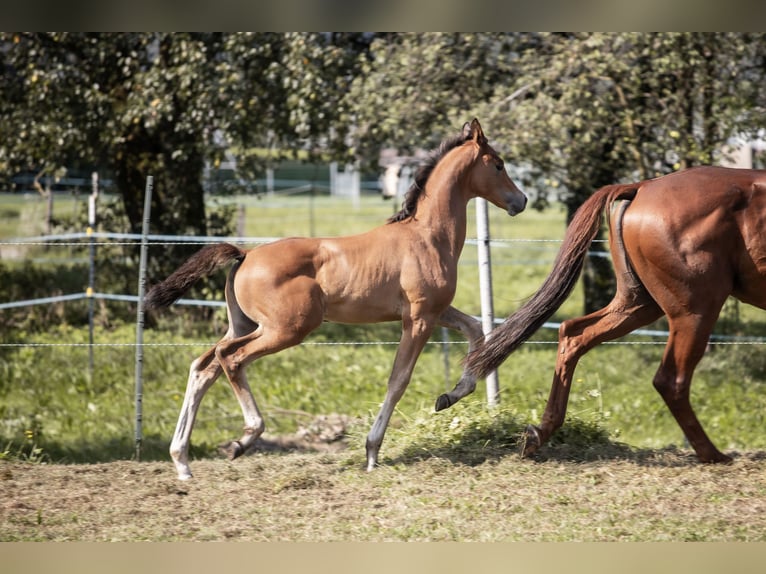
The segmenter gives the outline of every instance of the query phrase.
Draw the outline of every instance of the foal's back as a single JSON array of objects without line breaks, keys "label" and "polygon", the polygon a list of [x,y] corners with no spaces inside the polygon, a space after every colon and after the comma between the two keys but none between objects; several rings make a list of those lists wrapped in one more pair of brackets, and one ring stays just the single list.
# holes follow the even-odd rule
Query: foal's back
[{"label": "foal's back", "polygon": [[[267,313],[267,307],[283,306],[320,305],[326,320],[347,323],[368,323],[401,320],[404,298],[414,290],[434,288],[434,268],[418,235],[406,221],[384,225],[361,234],[337,237],[316,238],[300,237],[283,239],[251,249],[234,275],[234,291],[239,302],[250,307],[244,310],[258,323],[259,316]],[[436,297],[431,291],[430,296],[437,305],[442,298],[447,306],[452,297]],[[447,278],[438,278],[436,283],[444,283]]]}]

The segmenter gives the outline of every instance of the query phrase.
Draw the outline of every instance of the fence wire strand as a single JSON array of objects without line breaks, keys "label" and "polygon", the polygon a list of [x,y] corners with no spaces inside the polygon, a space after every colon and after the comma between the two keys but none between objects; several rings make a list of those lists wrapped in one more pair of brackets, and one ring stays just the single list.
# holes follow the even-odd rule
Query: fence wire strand
[{"label": "fence wire strand", "polygon": [[[140,247],[142,235],[138,234],[102,232],[75,233],[0,240],[0,246],[68,246],[72,247],[109,246],[131,246]],[[281,239],[280,237],[246,237],[174,236],[149,234],[148,241],[152,246],[187,245],[206,245],[223,242],[258,245]],[[82,293],[62,295],[24,301],[0,303],[0,310],[32,305],[71,301],[90,298],[131,302],[136,302],[136,295],[128,295],[97,293]],[[136,343],[56,343],[0,342],[0,347],[18,348],[24,347],[137,347]],[[638,330],[625,336],[642,335],[663,337],[663,340],[643,341],[607,341],[604,345],[666,345],[667,333],[659,331],[645,332]],[[709,343],[717,345],[766,345],[766,338],[742,338],[713,335]],[[344,346],[398,345],[400,341],[367,341],[307,342],[303,346]],[[514,243],[561,243],[561,239],[501,238],[489,241],[492,246],[506,247]],[[142,343],[143,347],[211,347],[217,342],[187,342],[183,343]],[[176,304],[203,306],[225,306],[223,301],[181,299]],[[428,344],[449,345],[466,345],[466,341],[429,341]],[[527,345],[558,345],[557,341],[531,341],[523,343]],[[558,329],[558,323],[546,323],[543,328]],[[478,240],[470,237],[465,244],[476,244]],[[604,243],[608,240],[594,240],[593,243]],[[602,251],[593,254],[603,256]]]}]

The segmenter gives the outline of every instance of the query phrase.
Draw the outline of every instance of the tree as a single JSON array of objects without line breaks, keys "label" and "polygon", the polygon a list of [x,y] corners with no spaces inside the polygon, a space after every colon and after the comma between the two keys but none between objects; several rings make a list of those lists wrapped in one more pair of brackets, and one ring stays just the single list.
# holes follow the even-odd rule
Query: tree
[{"label": "tree", "polygon": [[[145,176],[155,175],[154,231],[176,234],[205,234],[211,231],[201,183],[205,162],[217,163],[227,151],[235,154],[244,175],[251,177],[286,153],[364,162],[376,166],[380,147],[393,146],[404,152],[436,146],[447,125],[456,129],[476,115],[491,127],[493,141],[512,163],[528,168],[527,189],[538,189],[538,204],[544,204],[552,187],[572,214],[590,193],[603,184],[652,177],[682,167],[715,161],[717,151],[727,139],[763,126],[764,34],[721,33],[630,33],[602,34],[462,33],[387,34],[327,33],[169,34],[0,33],[0,114],[0,174],[7,176],[25,168],[46,174],[84,162],[110,170],[117,184],[133,231],[140,227]],[[606,271],[593,265],[586,265],[586,309],[597,307],[610,296]]]},{"label": "tree", "polygon": [[[513,81],[498,86],[494,96],[478,108],[506,143],[510,155],[530,167],[529,187],[554,187],[568,208],[569,217],[594,190],[609,183],[653,177],[681,168],[715,161],[719,151],[731,136],[751,132],[763,123],[763,114],[753,107],[754,97],[763,78],[754,67],[758,37],[739,34],[700,33],[622,34],[543,34],[523,49],[517,62],[519,74]],[[601,258],[591,259],[584,268],[586,312],[602,307],[612,296],[608,281],[609,273]],[[541,189],[544,200],[548,189]]]},{"label": "tree", "polygon": [[[222,65],[229,80],[227,87],[234,102],[234,112],[227,125],[226,133],[245,176],[252,176],[261,172],[266,165],[286,156],[296,157],[298,152],[306,154],[309,160],[324,159],[354,160],[347,145],[347,136],[352,127],[346,95],[360,68],[362,55],[366,53],[374,36],[361,33],[250,33],[228,35],[224,46],[225,60]],[[254,148],[269,150],[269,154],[254,153]]]},{"label": "tree", "polygon": [[[251,151],[254,146],[271,147],[278,154],[305,148],[315,153],[319,142],[328,145],[342,108],[338,105],[358,63],[358,52],[366,46],[364,34],[305,34],[125,33],[103,34],[65,33],[1,33],[0,40],[3,73],[0,77],[0,109],[5,120],[0,127],[0,170],[6,177],[25,168],[47,173],[84,163],[108,170],[116,182],[132,232],[141,228],[146,175],[155,176],[152,212],[153,232],[204,235],[210,232],[201,179],[206,162],[218,163],[229,149],[234,151],[251,177],[268,159]],[[171,265],[182,254],[171,248]]]},{"label": "tree", "polygon": [[[204,117],[211,104],[200,87],[210,75],[204,56],[210,37],[200,38],[137,34],[63,34],[4,34],[4,43],[12,46],[5,54],[5,68],[2,104],[11,120],[4,124],[4,136],[1,151],[6,175],[20,168],[33,168],[45,172],[86,162],[112,172],[122,195],[133,232],[140,229],[143,191],[147,174],[154,175],[156,182],[155,221],[159,230],[173,229],[175,233],[205,233],[206,227],[200,180],[193,175],[201,172],[203,163],[202,148],[210,134],[197,135],[200,116]],[[176,201],[178,189],[183,189],[183,201]],[[17,87],[11,92],[4,91],[9,85]]]},{"label": "tree", "polygon": [[514,76],[512,47],[516,36],[512,34],[490,33],[403,33],[379,35],[374,39],[350,88],[346,102],[354,127],[351,152],[367,163],[377,167],[378,153],[382,147],[392,147],[406,153],[438,146],[446,128],[459,130],[463,123],[472,119],[472,110],[493,95],[495,84],[509,82]]}]

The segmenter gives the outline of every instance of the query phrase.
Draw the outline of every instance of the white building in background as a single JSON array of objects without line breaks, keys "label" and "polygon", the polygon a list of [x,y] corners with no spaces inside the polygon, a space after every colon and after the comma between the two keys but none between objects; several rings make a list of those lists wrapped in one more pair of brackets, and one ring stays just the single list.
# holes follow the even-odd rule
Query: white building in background
[{"label": "white building in background", "polygon": [[338,170],[338,162],[330,162],[330,192],[332,196],[346,197],[351,199],[355,207],[358,206],[359,202],[361,187],[360,172],[357,166],[350,164],[346,164],[343,171]]},{"label": "white building in background", "polygon": [[414,175],[417,168],[428,156],[427,152],[423,150],[417,150],[413,156],[407,156],[399,155],[397,150],[390,148],[381,150],[378,165],[385,170],[380,178],[381,186],[381,194],[384,199],[393,199],[398,202],[402,199],[414,181]]},{"label": "white building in background", "polygon": [[766,167],[763,163],[764,159],[759,159],[759,155],[766,151],[766,130],[759,130],[757,139],[747,140],[743,138],[734,138],[730,139],[729,144],[722,149],[719,164],[723,166],[728,167],[751,169],[753,167],[762,169]]}]

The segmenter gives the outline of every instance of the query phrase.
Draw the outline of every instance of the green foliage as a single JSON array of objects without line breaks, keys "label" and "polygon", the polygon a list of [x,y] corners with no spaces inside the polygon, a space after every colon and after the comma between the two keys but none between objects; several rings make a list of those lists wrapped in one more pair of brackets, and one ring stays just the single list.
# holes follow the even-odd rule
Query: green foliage
[{"label": "green foliage", "polygon": [[[361,34],[308,34],[125,33],[99,34],[69,33],[2,33],[0,59],[6,73],[0,76],[0,109],[5,120],[0,128],[0,178],[6,180],[22,169],[59,177],[70,167],[94,166],[114,180],[121,197],[130,232],[139,232],[143,219],[143,199],[146,177],[153,175],[152,231],[171,234],[229,234],[228,217],[207,217],[201,180],[206,161],[216,168],[229,150],[247,150],[254,146],[278,150],[269,157],[248,156],[240,167],[249,178],[285,151],[309,149],[316,154],[316,140],[327,141],[332,130],[342,143],[345,129],[331,128],[337,117],[337,105],[345,91],[344,78],[352,78],[358,52],[366,46]],[[183,246],[170,246],[164,251],[165,269],[176,266],[190,251]]]},{"label": "green foliage", "polygon": [[[364,161],[376,163],[380,147],[393,147],[409,155],[419,149],[428,149],[438,145],[447,129],[455,131],[472,118],[467,115],[480,102],[487,101],[495,85],[508,83],[515,75],[513,47],[515,34],[435,33],[403,33],[378,36],[371,45],[369,58],[365,59],[350,88],[348,101],[353,110],[356,127],[354,138],[355,151]],[[498,132],[489,124],[488,134],[493,140]]]},{"label": "green foliage", "polygon": [[573,210],[597,187],[623,179],[644,179],[684,167],[715,161],[715,154],[730,137],[751,132],[763,123],[763,110],[756,105],[760,98],[753,80],[762,36],[714,33],[599,33],[595,34],[540,34],[519,52],[517,78],[509,85],[499,86],[493,99],[476,107],[498,127],[510,153],[532,167],[532,173],[556,182]]},{"label": "green foliage", "polygon": [[[0,130],[0,166],[5,170],[33,168],[49,174],[85,161],[113,169],[118,180],[127,183],[127,170],[154,171],[165,198],[155,206],[167,215],[199,208],[199,190],[177,190],[173,178],[184,181],[184,171],[199,179],[205,158],[217,166],[229,150],[242,154],[242,173],[250,178],[284,153],[325,154],[375,165],[381,145],[407,151],[436,145],[447,127],[457,128],[477,113],[517,164],[531,167],[543,197],[552,183],[574,196],[573,205],[608,178],[645,177],[713,159],[713,151],[733,135],[750,132],[763,125],[762,67],[763,34],[723,33],[233,33],[139,33],[93,34],[71,33],[3,33],[0,42],[13,48],[2,52],[8,74],[3,75],[0,107],[6,120]],[[140,203],[126,201],[133,226]],[[137,191],[120,188],[126,199],[141,192],[140,180]],[[190,220],[178,219],[179,232],[195,224]],[[255,147],[268,150],[266,155],[249,153]]]}]

